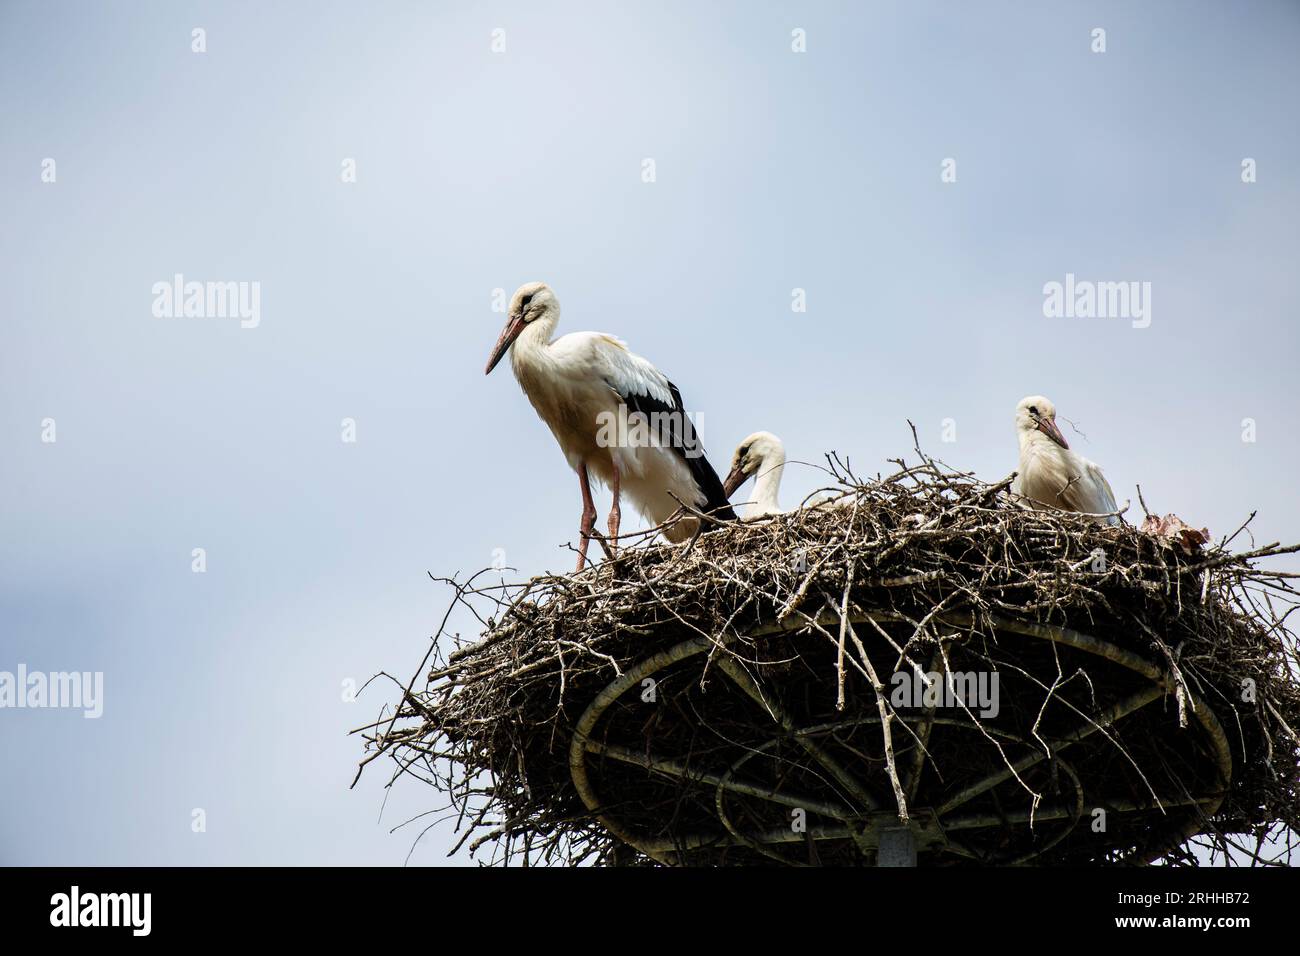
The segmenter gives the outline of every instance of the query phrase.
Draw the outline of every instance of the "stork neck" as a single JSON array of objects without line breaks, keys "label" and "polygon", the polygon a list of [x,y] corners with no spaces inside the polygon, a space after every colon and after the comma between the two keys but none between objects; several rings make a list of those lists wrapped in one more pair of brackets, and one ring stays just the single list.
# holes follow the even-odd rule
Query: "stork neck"
[{"label": "stork neck", "polygon": [[748,514],[754,516],[780,511],[778,493],[785,462],[785,454],[774,450],[764,457],[756,473],[754,499]]},{"label": "stork neck", "polygon": [[1022,474],[1036,462],[1042,467],[1058,467],[1062,464],[1068,465],[1072,459],[1072,452],[1062,447],[1041,432],[1035,431],[1022,431],[1020,437],[1019,470]]},{"label": "stork neck", "polygon": [[558,321],[558,315],[552,313],[528,323],[512,344],[510,352],[512,365],[518,378],[520,370],[537,366],[548,361],[551,338]]}]

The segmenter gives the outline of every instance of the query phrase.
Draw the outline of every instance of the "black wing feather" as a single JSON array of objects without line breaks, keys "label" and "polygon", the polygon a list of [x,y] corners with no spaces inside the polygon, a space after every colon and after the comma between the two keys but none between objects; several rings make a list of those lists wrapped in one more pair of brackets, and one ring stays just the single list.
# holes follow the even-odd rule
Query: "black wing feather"
[{"label": "black wing feather", "polygon": [[693,427],[689,436],[683,435],[678,423],[685,420],[687,415],[679,389],[666,379],[674,405],[670,406],[650,394],[623,393],[612,383],[606,382],[619,395],[630,412],[642,412],[653,422],[656,413],[669,415],[664,421],[669,422],[671,447],[687,467],[695,482],[706,498],[703,511],[720,520],[731,521],[738,520],[723,490],[721,479],[707,460]]}]

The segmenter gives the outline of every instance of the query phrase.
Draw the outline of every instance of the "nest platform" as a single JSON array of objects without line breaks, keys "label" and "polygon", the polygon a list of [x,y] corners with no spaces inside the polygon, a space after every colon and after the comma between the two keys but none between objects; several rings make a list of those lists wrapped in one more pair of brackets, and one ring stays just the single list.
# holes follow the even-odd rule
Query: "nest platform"
[{"label": "nest platform", "polygon": [[1285,625],[1295,597],[1287,573],[1260,569],[1259,560],[1296,550],[1273,545],[1232,554],[1228,540],[1208,549],[1071,514],[1023,510],[1006,494],[1009,480],[990,485],[923,458],[890,475],[860,481],[832,459],[837,502],[705,533],[683,546],[642,544],[580,574],[490,585],[493,571],[457,582],[451,610],[475,614],[483,634],[464,646],[441,630],[415,680],[402,683],[397,707],[366,728],[367,764],[384,754],[396,761],[393,780],[415,777],[434,787],[459,819],[457,849],[500,863],[656,865],[1118,865],[1220,861],[1287,862],[1300,824],[1300,686],[1296,641]]}]

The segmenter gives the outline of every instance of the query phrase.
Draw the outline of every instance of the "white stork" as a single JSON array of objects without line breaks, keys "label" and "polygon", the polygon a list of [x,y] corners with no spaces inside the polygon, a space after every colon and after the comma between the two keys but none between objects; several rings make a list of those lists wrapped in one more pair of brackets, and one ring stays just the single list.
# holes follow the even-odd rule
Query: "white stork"
[{"label": "white stork", "polygon": [[778,494],[786,457],[784,446],[781,440],[771,432],[759,431],[748,436],[738,445],[732,458],[731,469],[723,484],[723,490],[728,498],[751,476],[756,476],[753,498],[743,520],[749,521],[765,515],[781,513]]},{"label": "white stork", "polygon": [[1032,507],[1045,506],[1100,516],[1099,520],[1108,525],[1120,525],[1120,519],[1114,514],[1118,509],[1112,489],[1098,466],[1071,450],[1055,422],[1056,408],[1049,399],[1037,395],[1023,398],[1017,406],[1015,419],[1019,440],[1019,458],[1018,475],[1011,487],[1011,492],[1027,499]]},{"label": "white stork", "polygon": [[[735,520],[735,515],[689,421],[678,388],[651,363],[629,351],[625,343],[610,334],[577,331],[551,341],[560,316],[559,300],[544,282],[522,285],[512,296],[506,324],[488,360],[484,374],[490,373],[509,349],[514,375],[541,419],[548,425],[580,481],[583,504],[577,571],[583,569],[596,514],[589,484],[592,476],[609,486],[614,497],[608,520],[611,545],[616,544],[620,520],[620,496],[624,492],[652,524],[662,524],[681,508],[677,499],[721,520]],[[663,530],[670,541],[683,541],[695,532],[699,519],[686,518]]]}]

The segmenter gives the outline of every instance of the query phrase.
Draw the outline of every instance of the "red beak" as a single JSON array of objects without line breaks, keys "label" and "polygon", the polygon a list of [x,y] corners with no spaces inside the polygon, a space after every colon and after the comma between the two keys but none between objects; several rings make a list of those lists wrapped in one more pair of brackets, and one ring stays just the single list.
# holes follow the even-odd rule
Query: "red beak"
[{"label": "red beak", "polygon": [[746,480],[748,476],[743,470],[742,466],[738,464],[727,476],[723,483],[723,489],[725,497],[730,498],[735,492]]},{"label": "red beak", "polygon": [[490,373],[500,361],[514,341],[525,327],[526,323],[521,316],[509,318],[490,356],[485,369],[485,375]]},{"label": "red beak", "polygon": [[1038,429],[1048,436],[1052,440],[1062,447],[1068,449],[1068,443],[1053,420],[1043,417],[1036,418]]}]

